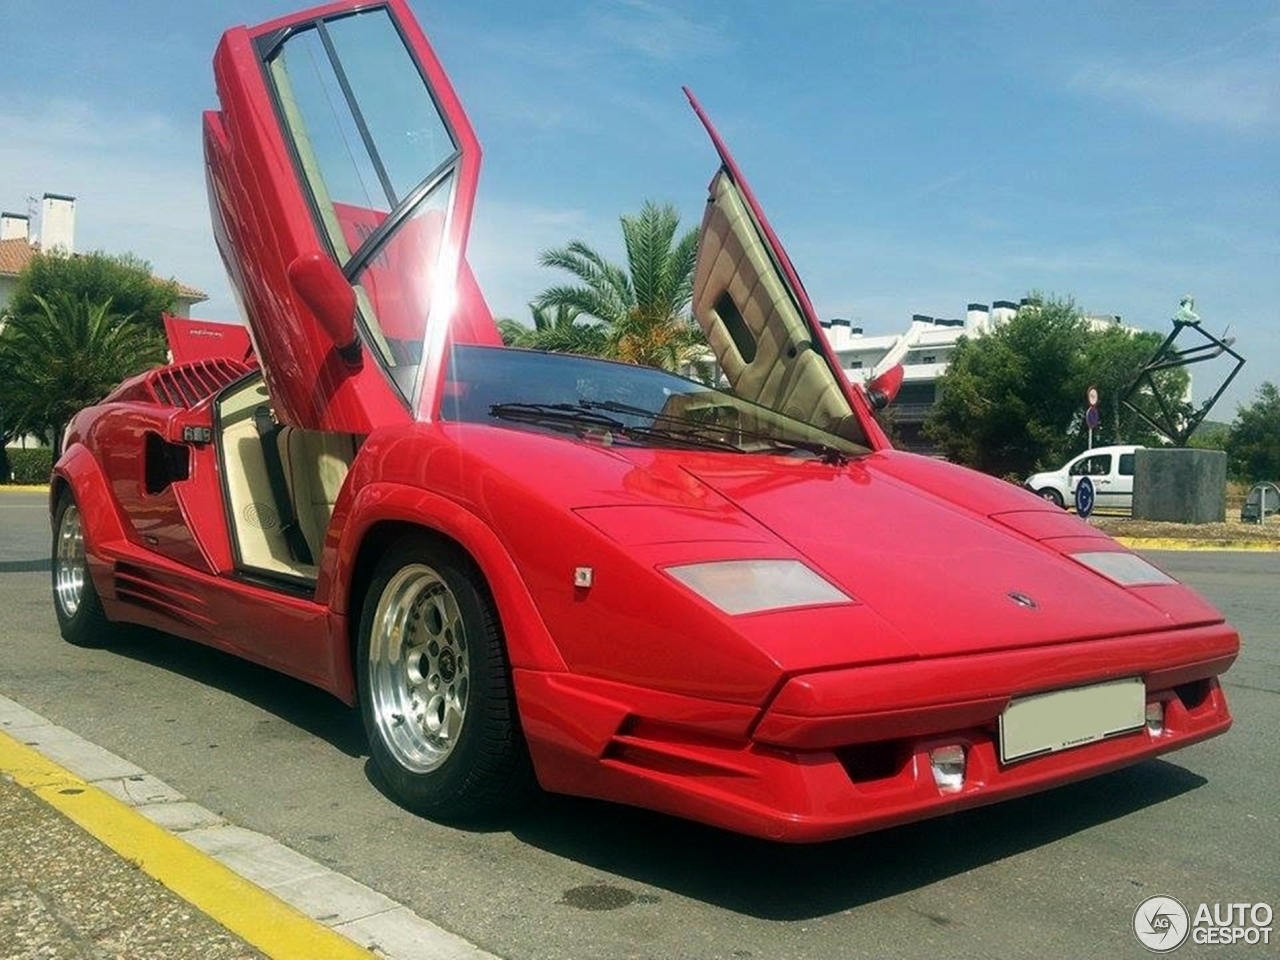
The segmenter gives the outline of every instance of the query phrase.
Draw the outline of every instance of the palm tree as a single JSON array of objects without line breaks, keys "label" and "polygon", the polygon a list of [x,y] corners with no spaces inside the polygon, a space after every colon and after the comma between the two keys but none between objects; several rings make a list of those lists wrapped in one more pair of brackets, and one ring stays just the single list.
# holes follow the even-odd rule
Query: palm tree
[{"label": "palm tree", "polygon": [[541,253],[541,265],[565,270],[582,282],[578,285],[561,285],[547,289],[534,301],[537,308],[568,308],[599,321],[605,336],[603,355],[633,363],[676,370],[695,362],[707,348],[701,334],[688,315],[697,247],[697,230],[689,230],[677,238],[680,217],[672,205],[657,205],[647,200],[637,216],[623,215],[620,219],[628,260],[626,270],[610,262],[581,240]]},{"label": "palm tree", "polygon": [[607,346],[606,332],[602,324],[593,321],[581,322],[582,314],[578,309],[564,304],[541,306],[537,303],[530,303],[533,328],[510,318],[501,318],[497,321],[504,343],[511,346],[551,351],[595,355],[603,355]]},{"label": "palm tree", "polygon": [[21,433],[53,435],[55,457],[59,454],[63,429],[77,411],[100,400],[122,379],[165,360],[165,342],[155,331],[111,311],[111,298],[99,303],[76,298],[68,291],[58,291],[47,298],[34,296],[40,310],[10,316],[0,337],[0,369],[5,369],[5,378],[0,384],[0,407],[6,411],[6,428]]}]

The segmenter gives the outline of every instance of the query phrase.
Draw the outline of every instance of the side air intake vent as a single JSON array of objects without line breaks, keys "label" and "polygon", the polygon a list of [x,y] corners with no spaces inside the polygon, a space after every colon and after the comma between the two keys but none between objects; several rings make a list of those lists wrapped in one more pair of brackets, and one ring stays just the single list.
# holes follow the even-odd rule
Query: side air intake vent
[{"label": "side air intake vent", "polygon": [[230,359],[206,359],[159,369],[149,377],[149,386],[156,402],[171,406],[190,408],[245,374],[250,368],[242,362]]}]

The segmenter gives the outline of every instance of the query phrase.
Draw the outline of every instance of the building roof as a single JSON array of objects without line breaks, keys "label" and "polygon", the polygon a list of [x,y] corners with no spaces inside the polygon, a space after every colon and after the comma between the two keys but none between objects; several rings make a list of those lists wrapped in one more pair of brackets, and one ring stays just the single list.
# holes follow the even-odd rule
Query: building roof
[{"label": "building roof", "polygon": [[[0,276],[17,276],[40,250],[39,245],[20,237],[0,241]],[[209,299],[208,295],[200,290],[175,280],[178,288],[178,298],[192,304]]]}]

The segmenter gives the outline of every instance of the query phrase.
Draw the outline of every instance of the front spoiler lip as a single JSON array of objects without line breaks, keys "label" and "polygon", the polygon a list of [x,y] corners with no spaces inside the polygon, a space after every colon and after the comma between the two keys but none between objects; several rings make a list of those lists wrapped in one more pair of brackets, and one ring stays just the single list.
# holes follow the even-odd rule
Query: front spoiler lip
[{"label": "front spoiler lip", "polygon": [[[1238,654],[1238,635],[1222,623],[1151,635],[978,655],[835,670],[794,679],[828,678],[828,684],[784,685],[764,719],[748,705],[670,695],[646,688],[576,676],[520,670],[514,672],[524,728],[540,783],[548,790],[630,803],[757,837],[799,843],[834,840],[1033,793],[1110,772],[1224,733],[1233,723],[1218,677]],[[1103,740],[1005,764],[999,763],[996,719],[1011,696],[1138,675],[1145,677],[1147,701],[1164,703],[1164,730],[1157,734],[1143,728]],[[956,792],[940,792],[930,771],[929,750],[958,743],[966,750],[965,784]],[[870,755],[885,745],[893,761],[883,769],[862,769],[861,742],[871,742]],[[879,690],[868,683],[832,690],[829,683],[858,673],[892,684]],[[798,743],[829,743],[825,748],[765,743],[761,731]],[[809,715],[789,715],[776,710],[779,703],[810,709]],[[990,660],[1009,661],[1010,669],[990,672]],[[800,697],[798,693],[830,693],[830,699]],[[861,739],[831,742],[839,731]]]}]

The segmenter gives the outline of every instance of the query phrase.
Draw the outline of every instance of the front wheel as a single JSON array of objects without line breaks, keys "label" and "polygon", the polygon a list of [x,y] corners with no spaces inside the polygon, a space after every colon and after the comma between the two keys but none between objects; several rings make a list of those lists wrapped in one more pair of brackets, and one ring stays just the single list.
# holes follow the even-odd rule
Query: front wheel
[{"label": "front wheel", "polygon": [[1047,487],[1036,491],[1039,496],[1060,508],[1064,508],[1064,499],[1059,491],[1051,487]]},{"label": "front wheel", "polygon": [[68,643],[83,647],[104,647],[118,639],[122,632],[120,627],[107,619],[98,594],[89,573],[81,512],[70,490],[63,490],[55,511],[51,561],[54,608],[61,634]]},{"label": "front wheel", "polygon": [[395,800],[418,813],[447,819],[480,816],[509,808],[525,796],[533,781],[527,751],[521,736],[501,628],[485,582],[471,562],[458,551],[419,535],[400,540],[380,561],[363,606],[359,636],[357,669],[361,711],[373,761]]}]

